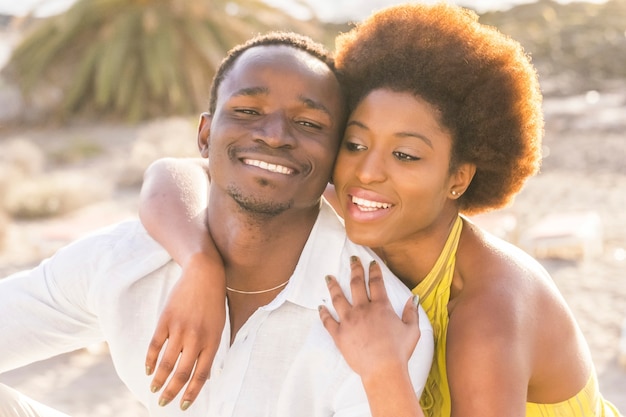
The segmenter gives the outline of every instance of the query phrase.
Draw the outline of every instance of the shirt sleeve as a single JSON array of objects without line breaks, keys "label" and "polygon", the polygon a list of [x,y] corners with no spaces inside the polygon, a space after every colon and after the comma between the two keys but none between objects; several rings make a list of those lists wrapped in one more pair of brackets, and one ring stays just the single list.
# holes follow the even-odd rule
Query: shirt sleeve
[{"label": "shirt sleeve", "polygon": [[[0,358],[0,373],[60,354],[74,350],[102,340],[95,316],[89,311],[86,301],[89,283],[85,266],[86,258],[75,257],[75,250],[62,250],[51,258],[43,262],[32,270],[21,272],[0,280]],[[65,265],[73,265],[72,273],[60,275],[58,269],[67,269]]]},{"label": "shirt sleeve", "polygon": [[121,292],[135,281],[171,259],[147,234],[137,221],[119,223],[98,231],[65,247],[33,269],[21,272],[0,280],[0,373],[60,354],[79,349],[104,340],[103,323],[109,320],[111,304]]}]

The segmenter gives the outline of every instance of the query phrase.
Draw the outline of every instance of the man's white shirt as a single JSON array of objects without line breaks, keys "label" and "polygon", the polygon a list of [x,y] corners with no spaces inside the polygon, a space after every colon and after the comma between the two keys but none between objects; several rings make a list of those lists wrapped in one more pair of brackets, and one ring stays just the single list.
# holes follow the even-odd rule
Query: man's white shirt
[{"label": "man's white shirt", "polygon": [[[0,373],[40,360],[102,341],[107,341],[117,373],[125,384],[149,410],[151,416],[223,417],[370,416],[367,399],[359,377],[348,366],[319,319],[318,306],[323,303],[334,312],[324,278],[327,274],[337,277],[345,293],[349,295],[350,255],[359,256],[365,265],[376,258],[383,269],[388,296],[399,316],[411,293],[369,249],[356,245],[347,239],[342,223],[325,201],[289,283],[271,303],[257,310],[242,327],[230,346],[230,328],[227,320],[209,380],[192,406],[185,413],[178,408],[180,396],[165,407],[158,407],[158,395],[149,391],[151,379],[144,374],[145,355],[160,314],[181,271],[162,247],[153,240],[138,221],[125,222],[99,231],[66,247],[37,267],[0,280]],[[432,362],[433,348],[432,328],[425,313],[420,309],[421,338],[409,363],[411,377],[416,393],[421,394]]]}]

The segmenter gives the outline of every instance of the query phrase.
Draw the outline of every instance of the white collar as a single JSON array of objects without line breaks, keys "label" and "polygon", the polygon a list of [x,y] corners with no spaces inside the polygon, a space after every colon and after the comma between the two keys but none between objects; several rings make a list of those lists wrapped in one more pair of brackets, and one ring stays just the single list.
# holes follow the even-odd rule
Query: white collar
[{"label": "white collar", "polygon": [[325,281],[325,276],[329,274],[336,275],[340,269],[341,259],[345,242],[347,238],[344,227],[339,217],[326,200],[323,199],[318,217],[311,231],[290,281],[281,293],[271,302],[262,308],[268,310],[274,310],[287,301],[311,309],[317,309],[329,295]]}]

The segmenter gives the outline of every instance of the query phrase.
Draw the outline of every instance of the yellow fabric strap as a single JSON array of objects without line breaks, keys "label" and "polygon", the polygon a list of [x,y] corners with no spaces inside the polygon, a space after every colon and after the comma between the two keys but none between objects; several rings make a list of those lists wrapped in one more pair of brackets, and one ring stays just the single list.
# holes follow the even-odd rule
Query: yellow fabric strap
[{"label": "yellow fabric strap", "polygon": [[599,391],[595,370],[594,369],[585,387],[574,397],[562,402],[551,404],[546,404],[526,403],[526,417],[621,417],[619,411],[609,402],[603,399]]},{"label": "yellow fabric strap", "polygon": [[428,316],[432,324],[435,338],[435,356],[420,402],[427,417],[449,417],[451,412],[451,404],[445,363],[446,349],[446,339],[448,324],[448,312],[447,307],[450,296],[450,289],[454,272],[457,248],[462,229],[463,221],[459,215],[455,221],[441,253],[428,275],[413,289],[413,293],[419,295],[421,304]]}]

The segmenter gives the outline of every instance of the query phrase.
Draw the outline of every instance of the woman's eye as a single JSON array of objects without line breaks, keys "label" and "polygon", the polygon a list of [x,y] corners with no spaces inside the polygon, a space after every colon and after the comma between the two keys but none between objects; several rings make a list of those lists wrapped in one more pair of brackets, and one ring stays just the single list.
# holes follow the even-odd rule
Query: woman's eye
[{"label": "woman's eye", "polygon": [[348,151],[352,152],[356,152],[361,151],[366,149],[367,148],[363,145],[357,143],[351,142],[347,142],[345,143],[345,147]]},{"label": "woman's eye", "polygon": [[415,161],[421,159],[408,154],[401,152],[397,151],[393,153],[396,158],[401,161]]}]

